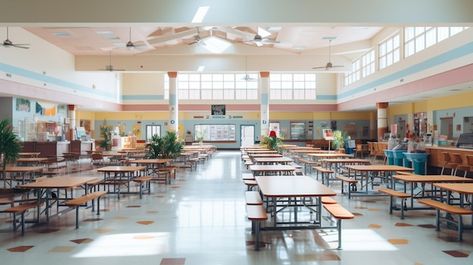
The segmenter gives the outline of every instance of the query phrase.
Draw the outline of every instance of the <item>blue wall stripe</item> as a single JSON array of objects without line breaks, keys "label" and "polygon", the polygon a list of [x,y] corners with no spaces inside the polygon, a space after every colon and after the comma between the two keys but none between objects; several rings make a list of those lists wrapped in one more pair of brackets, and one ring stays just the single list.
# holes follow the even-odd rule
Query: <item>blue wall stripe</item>
[{"label": "blue wall stripe", "polygon": [[162,95],[122,95],[122,100],[163,100],[164,98],[164,96]]},{"label": "blue wall stripe", "polygon": [[73,89],[83,92],[90,93],[95,95],[99,95],[110,98],[114,98],[113,93],[97,90],[78,84],[67,81],[57,78],[45,75],[22,68],[2,63],[0,63],[0,70],[5,72],[35,80],[47,83],[66,88]]},{"label": "blue wall stripe", "polygon": [[473,42],[471,42],[462,46],[426,60],[422,62],[409,67],[405,69],[373,81],[350,90],[341,93],[337,98],[341,99],[360,93],[393,81],[398,80],[405,77],[422,71],[441,64],[461,57],[473,53]]},{"label": "blue wall stripe", "polygon": [[337,100],[337,95],[316,95],[316,99],[319,100]]}]

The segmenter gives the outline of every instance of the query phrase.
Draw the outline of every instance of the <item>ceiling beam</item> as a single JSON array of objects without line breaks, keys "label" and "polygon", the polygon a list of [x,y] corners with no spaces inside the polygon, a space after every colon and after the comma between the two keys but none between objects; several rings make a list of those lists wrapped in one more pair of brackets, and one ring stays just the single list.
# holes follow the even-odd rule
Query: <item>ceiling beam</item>
[{"label": "ceiling beam", "polygon": [[209,10],[202,23],[209,25],[237,25],[252,23],[262,24],[295,23],[301,23],[379,25],[391,25],[445,23],[473,23],[473,1],[469,0],[359,0],[355,1],[337,0],[300,0],[296,1],[278,0],[198,0],[194,1],[184,0],[99,0],[65,1],[61,0],[23,1],[0,0],[0,24],[16,24],[35,23],[55,25],[94,23],[102,24],[113,23],[176,23],[191,23],[194,15],[199,6],[210,6]]},{"label": "ceiling beam", "polygon": [[[117,69],[124,69],[131,72],[136,71],[196,71],[200,65],[205,66],[205,72],[232,71],[313,71],[311,67],[320,66],[324,66],[327,62],[327,56],[323,55],[253,55],[249,57],[233,55],[195,55],[191,56],[187,55],[143,55],[139,56],[112,56],[112,66]],[[79,71],[96,71],[103,68],[109,63],[109,56],[75,56],[75,69]],[[351,70],[351,61],[342,56],[333,56],[332,61],[334,65],[343,65],[347,67],[337,68],[333,73],[347,72]]]}]

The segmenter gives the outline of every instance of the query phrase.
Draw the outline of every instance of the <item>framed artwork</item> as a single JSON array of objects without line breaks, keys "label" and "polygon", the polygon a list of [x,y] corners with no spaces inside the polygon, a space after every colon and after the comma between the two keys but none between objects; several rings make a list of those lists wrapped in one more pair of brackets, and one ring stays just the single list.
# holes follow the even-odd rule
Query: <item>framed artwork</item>
[{"label": "framed artwork", "polygon": [[29,99],[20,98],[16,98],[16,111],[29,112],[31,111],[31,103]]}]

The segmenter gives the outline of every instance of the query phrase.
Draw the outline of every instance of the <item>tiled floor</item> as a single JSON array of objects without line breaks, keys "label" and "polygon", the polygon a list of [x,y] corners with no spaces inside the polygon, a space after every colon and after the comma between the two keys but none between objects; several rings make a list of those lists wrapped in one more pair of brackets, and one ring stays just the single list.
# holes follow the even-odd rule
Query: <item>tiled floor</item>
[{"label": "tiled floor", "polygon": [[[245,188],[240,179],[241,165],[239,152],[219,152],[209,161],[199,167],[197,171],[179,170],[177,183],[170,185],[155,185],[152,194],[144,196],[141,201],[137,196],[124,195],[119,202],[114,195],[108,195],[102,207],[108,210],[102,212],[100,218],[85,210],[81,211],[80,228],[75,231],[73,211],[52,219],[50,224],[27,228],[26,236],[22,237],[7,230],[10,226],[4,213],[0,215],[0,230],[0,264],[66,264],[70,265],[81,264],[154,264],[204,265],[251,264],[386,264],[425,264],[434,265],[473,264],[473,231],[465,232],[465,240],[462,244],[455,241],[455,233],[447,232],[437,233],[433,227],[435,217],[429,212],[408,212],[406,219],[401,221],[397,216],[390,216],[387,212],[387,198],[358,198],[350,201],[345,197],[337,196],[337,200],[357,215],[354,220],[344,222],[343,251],[326,250],[332,238],[330,234],[307,231],[296,231],[263,233],[264,248],[258,252],[253,251],[254,243],[250,234],[250,224],[245,217],[244,192]],[[94,175],[93,170],[73,175]]]}]

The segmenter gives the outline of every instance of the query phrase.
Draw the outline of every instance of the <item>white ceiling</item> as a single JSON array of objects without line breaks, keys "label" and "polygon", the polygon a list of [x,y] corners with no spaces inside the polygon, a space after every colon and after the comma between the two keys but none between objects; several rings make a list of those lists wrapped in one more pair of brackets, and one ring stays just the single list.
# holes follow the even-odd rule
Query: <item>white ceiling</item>
[{"label": "white ceiling", "polygon": [[[212,36],[227,40],[233,44],[239,43],[244,45],[256,47],[256,43],[251,41],[258,30],[258,26],[237,26],[231,27],[215,26],[199,27],[199,32],[193,27],[175,26],[171,27],[161,26],[157,27],[149,26],[133,26],[131,30],[131,39],[140,49],[126,49],[126,44],[130,38],[130,27],[27,27],[26,29],[41,38],[75,55],[106,55],[113,48],[113,54],[128,55],[157,52],[168,49],[174,54],[181,52],[187,53],[189,49],[189,44],[194,41],[197,34],[203,39]],[[335,38],[332,42],[333,46],[372,39],[383,27],[365,27],[291,26],[276,27],[266,26],[263,28],[271,34],[266,37],[267,42],[273,41],[276,43],[263,43],[262,47],[274,49],[275,54],[284,50],[293,53],[300,53],[319,48],[328,47],[327,37]],[[193,53],[199,54],[198,48]]]}]

